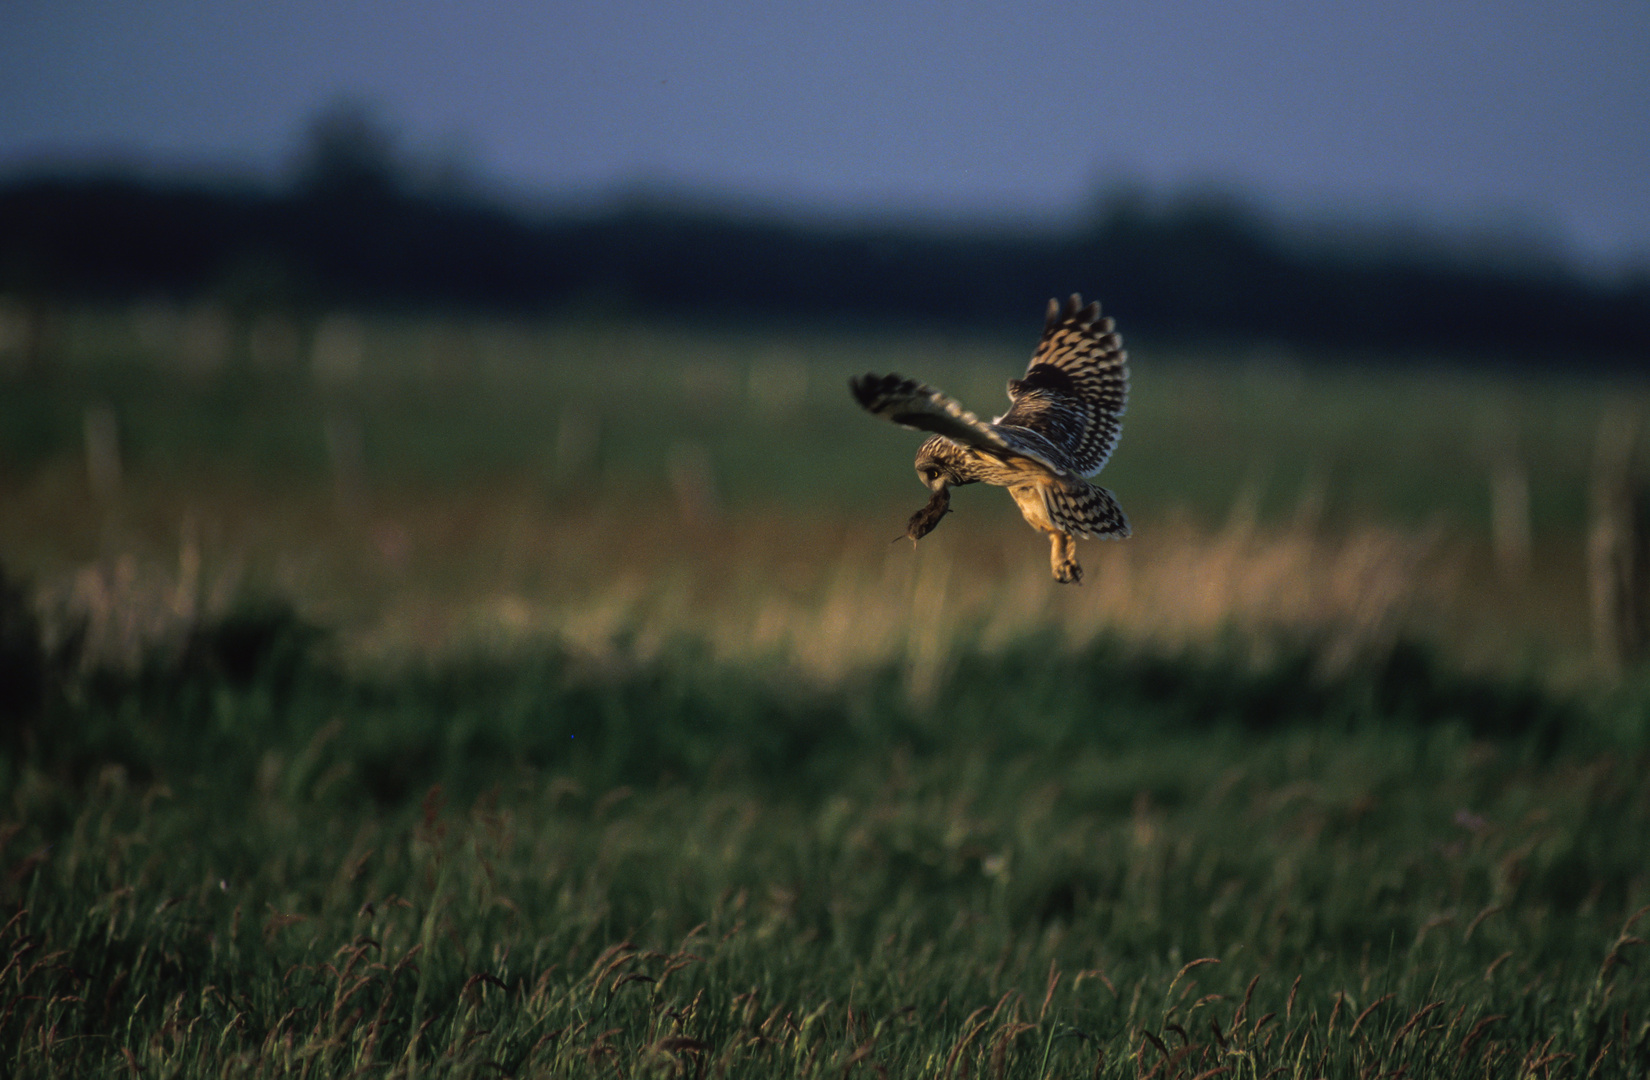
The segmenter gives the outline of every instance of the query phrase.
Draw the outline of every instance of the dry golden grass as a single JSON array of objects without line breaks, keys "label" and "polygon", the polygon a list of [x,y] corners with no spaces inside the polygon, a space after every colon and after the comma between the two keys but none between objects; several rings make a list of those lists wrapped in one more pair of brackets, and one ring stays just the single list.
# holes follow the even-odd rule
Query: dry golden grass
[{"label": "dry golden grass", "polygon": [[913,436],[860,415],[842,387],[847,372],[895,368],[936,380],[974,407],[987,410],[1029,343],[631,326],[517,325],[328,316],[309,326],[261,316],[236,330],[221,311],[65,312],[34,375],[13,374],[0,413],[17,435],[0,446],[0,559],[38,584],[47,613],[84,615],[98,655],[129,665],[145,643],[175,641],[185,626],[249,593],[289,598],[361,656],[417,655],[557,641],[599,657],[617,636],[645,651],[681,635],[704,640],[718,659],[777,661],[825,680],[896,657],[910,662],[914,687],[928,686],[961,638],[983,646],[1050,629],[1074,644],[1101,634],[1173,646],[1222,636],[1312,635],[1344,654],[1418,632],[1469,664],[1535,670],[1570,683],[1595,673],[1583,559],[1587,482],[1601,412],[1647,401],[1643,387],[1434,369],[1319,368],[1279,358],[1219,362],[1138,356],[1125,440],[1105,476],[1137,525],[1131,541],[1080,545],[1086,584],[1066,590],[1049,581],[1039,542],[997,492],[960,491],[953,514],[916,548],[890,543],[918,499],[908,470]]},{"label": "dry golden grass", "polygon": [[913,692],[926,694],[961,645],[988,649],[1047,632],[1076,648],[1099,636],[1172,649],[1236,636],[1263,651],[1268,641],[1314,639],[1331,660],[1382,647],[1401,634],[1458,635],[1466,659],[1514,656],[1519,625],[1492,625],[1496,605],[1539,604],[1580,663],[1574,627],[1584,615],[1561,587],[1543,601],[1494,577],[1485,554],[1444,531],[1368,524],[1326,530],[1308,517],[1264,525],[1240,509],[1214,528],[1184,513],[1137,519],[1134,539],[1080,545],[1086,581],[1076,588],[1051,581],[1041,540],[990,490],[964,492],[959,512],[917,546],[893,540],[904,515],[893,505],[808,514],[789,507],[703,511],[661,492],[594,499],[550,493],[532,484],[498,484],[442,494],[374,492],[347,506],[328,488],[201,475],[160,483],[131,480],[117,498],[99,500],[64,470],[45,472],[3,494],[15,517],[61,539],[35,569],[42,610],[55,634],[83,621],[92,657],[128,667],[146,650],[176,645],[195,621],[220,615],[246,595],[284,597],[315,622],[338,629],[346,653],[363,660],[524,649],[550,642],[590,657],[649,656],[681,639],[697,640],[720,662],[780,664],[823,683],[890,662],[906,663]]}]

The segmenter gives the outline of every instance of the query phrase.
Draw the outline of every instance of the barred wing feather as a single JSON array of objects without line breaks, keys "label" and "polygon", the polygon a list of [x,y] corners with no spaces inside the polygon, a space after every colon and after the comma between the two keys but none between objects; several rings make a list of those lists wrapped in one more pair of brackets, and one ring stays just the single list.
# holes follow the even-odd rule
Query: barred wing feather
[{"label": "barred wing feather", "polygon": [[850,387],[855,398],[867,411],[909,428],[931,432],[994,455],[1013,455],[1030,457],[1057,473],[1065,471],[1054,459],[1058,450],[1034,430],[1023,432],[1000,431],[996,425],[987,424],[948,395],[930,386],[896,374],[881,375],[868,374],[850,379]]},{"label": "barred wing feather", "polygon": [[1043,336],[1023,378],[1011,380],[1007,388],[1013,407],[994,422],[1008,436],[1013,428],[1033,432],[1054,446],[1059,467],[1082,476],[1092,476],[1102,468],[1116,447],[1127,402],[1128,384],[1127,357],[1112,319],[1101,317],[1098,303],[1083,305],[1079,295],[1073,294],[1063,306],[1050,300]]}]

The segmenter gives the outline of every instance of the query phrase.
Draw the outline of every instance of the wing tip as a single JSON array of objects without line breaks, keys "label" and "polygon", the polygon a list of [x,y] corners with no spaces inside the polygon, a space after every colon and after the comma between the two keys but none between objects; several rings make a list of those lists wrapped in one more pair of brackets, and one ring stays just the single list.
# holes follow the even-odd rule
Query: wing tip
[{"label": "wing tip", "polygon": [[852,395],[861,406],[870,411],[875,411],[876,402],[886,394],[892,383],[897,383],[901,377],[892,374],[882,375],[868,372],[863,375],[851,376],[847,381]]},{"label": "wing tip", "polygon": [[[1045,329],[1071,323],[1085,328],[1101,322],[1101,306],[1098,300],[1092,300],[1085,304],[1080,293],[1074,291],[1063,303],[1057,298],[1051,298],[1048,302],[1045,315]],[[1111,324],[1112,320],[1106,318],[1105,323]],[[1110,332],[1111,326],[1106,325],[1106,331]]]}]

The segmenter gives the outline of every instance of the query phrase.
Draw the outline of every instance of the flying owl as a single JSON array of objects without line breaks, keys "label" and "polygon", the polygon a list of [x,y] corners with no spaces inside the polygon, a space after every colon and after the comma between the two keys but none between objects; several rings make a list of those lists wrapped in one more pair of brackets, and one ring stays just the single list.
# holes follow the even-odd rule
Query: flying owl
[{"label": "flying owl", "polygon": [[948,511],[950,487],[980,482],[1006,487],[1030,526],[1050,536],[1052,576],[1061,583],[1080,583],[1082,572],[1074,550],[1076,537],[1126,538],[1131,534],[1127,519],[1111,493],[1086,481],[1102,469],[1117,444],[1128,391],[1127,357],[1111,318],[1100,318],[1100,305],[1073,294],[1064,306],[1050,299],[1042,339],[1023,377],[1007,383],[1011,409],[987,424],[939,390],[896,374],[868,374],[849,380],[854,397],[865,410],[907,427],[934,433],[920,446],[914,463],[920,480],[934,493],[927,505],[911,516],[906,535],[915,542],[932,530]]}]

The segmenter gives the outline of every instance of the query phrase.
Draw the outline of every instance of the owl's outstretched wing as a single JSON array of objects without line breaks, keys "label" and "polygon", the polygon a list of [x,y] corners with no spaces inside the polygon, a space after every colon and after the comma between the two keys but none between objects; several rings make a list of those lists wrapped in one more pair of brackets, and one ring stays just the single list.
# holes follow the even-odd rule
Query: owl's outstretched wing
[{"label": "owl's outstretched wing", "polygon": [[1092,476],[1105,465],[1117,443],[1128,394],[1127,356],[1111,318],[1102,318],[1096,301],[1084,306],[1079,295],[1073,294],[1063,306],[1053,299],[1049,303],[1043,336],[1024,377],[1008,382],[1011,409],[993,423],[1008,439],[1017,441],[1013,429],[1023,429],[1048,441],[1055,449],[1057,465],[1083,476]]},{"label": "owl's outstretched wing", "polygon": [[1030,457],[1057,473],[1064,471],[1049,458],[1050,449],[1038,446],[1012,432],[999,431],[995,425],[985,423],[946,394],[930,386],[896,374],[881,375],[867,374],[850,379],[850,388],[855,398],[867,411],[906,427],[938,434],[962,444],[999,456],[1009,455]]}]

